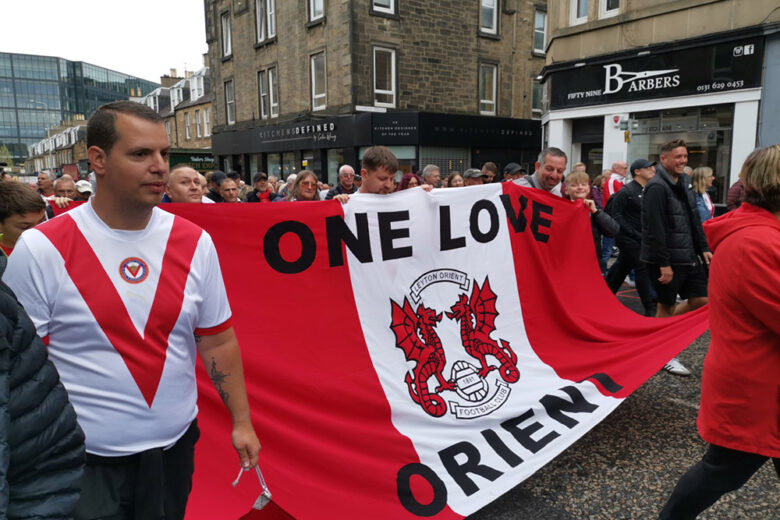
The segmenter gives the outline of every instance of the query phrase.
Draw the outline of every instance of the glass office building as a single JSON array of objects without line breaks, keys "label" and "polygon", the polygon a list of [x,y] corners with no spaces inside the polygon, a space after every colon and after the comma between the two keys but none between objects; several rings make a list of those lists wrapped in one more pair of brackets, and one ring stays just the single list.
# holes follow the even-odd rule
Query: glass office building
[{"label": "glass office building", "polygon": [[15,164],[24,161],[28,154],[27,147],[46,137],[46,129],[81,114],[86,118],[99,106],[108,102],[146,94],[157,88],[159,84],[80,61],[71,61],[55,57],[5,53],[0,52],[0,153],[5,146]]}]

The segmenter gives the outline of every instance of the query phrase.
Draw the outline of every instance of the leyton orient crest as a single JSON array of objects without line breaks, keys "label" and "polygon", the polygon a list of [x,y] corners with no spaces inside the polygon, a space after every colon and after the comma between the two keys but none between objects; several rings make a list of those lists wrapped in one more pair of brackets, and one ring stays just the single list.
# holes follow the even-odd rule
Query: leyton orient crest
[{"label": "leyton orient crest", "polygon": [[[498,409],[507,399],[511,390],[509,385],[518,381],[520,376],[516,356],[508,341],[497,337],[495,322],[498,315],[496,306],[497,296],[490,287],[489,278],[485,278],[481,286],[474,280],[470,286],[466,273],[450,269],[439,269],[422,274],[410,287],[411,298],[416,304],[416,309],[405,296],[402,305],[391,300],[392,323],[391,328],[396,338],[396,346],[404,351],[407,361],[414,362],[414,368],[407,372],[405,380],[411,399],[430,416],[440,417],[448,413],[445,398],[449,401],[451,411],[458,419],[471,419],[486,415]],[[454,283],[460,287],[460,293],[444,313],[423,304],[421,293],[430,286],[440,282]],[[444,318],[458,324],[460,332],[460,345],[447,345],[447,353],[436,330]],[[445,374],[448,359],[452,362],[448,378]]]}]

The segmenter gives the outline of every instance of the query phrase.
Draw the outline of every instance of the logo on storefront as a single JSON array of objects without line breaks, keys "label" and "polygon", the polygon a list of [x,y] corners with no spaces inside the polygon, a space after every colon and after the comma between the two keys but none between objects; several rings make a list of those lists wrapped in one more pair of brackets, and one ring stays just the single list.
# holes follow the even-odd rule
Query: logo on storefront
[{"label": "logo on storefront", "polygon": [[624,72],[620,64],[610,64],[603,66],[606,72],[605,79],[604,95],[620,92],[628,84],[627,92],[645,91],[676,87],[680,85],[680,74],[675,74],[680,69],[653,70],[638,72]]}]

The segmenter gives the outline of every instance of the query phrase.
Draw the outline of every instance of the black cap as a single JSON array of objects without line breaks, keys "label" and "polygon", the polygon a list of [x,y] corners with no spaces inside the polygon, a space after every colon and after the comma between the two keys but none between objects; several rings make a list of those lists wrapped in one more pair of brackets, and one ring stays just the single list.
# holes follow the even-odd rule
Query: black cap
[{"label": "black cap", "polygon": [[522,170],[522,167],[518,164],[514,162],[510,162],[504,167],[503,171],[504,175],[512,175]]},{"label": "black cap", "polygon": [[658,163],[654,161],[652,162],[645,159],[636,159],[630,166],[629,170],[632,174],[638,169],[646,168],[652,166],[654,166]]},{"label": "black cap", "polygon": [[267,174],[263,172],[259,172],[254,175],[253,179],[253,183],[257,183],[260,180],[267,180],[268,178]]},{"label": "black cap", "polygon": [[481,177],[484,175],[482,171],[476,168],[469,168],[463,173],[463,177],[466,178],[476,178]]}]

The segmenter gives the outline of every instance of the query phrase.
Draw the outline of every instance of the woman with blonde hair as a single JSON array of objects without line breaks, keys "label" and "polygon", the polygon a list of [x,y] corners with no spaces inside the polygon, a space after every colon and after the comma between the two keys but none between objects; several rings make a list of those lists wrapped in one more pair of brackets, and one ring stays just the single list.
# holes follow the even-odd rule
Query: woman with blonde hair
[{"label": "woman with blonde hair", "polygon": [[780,144],[753,151],[747,158],[739,175],[745,187],[745,201],[738,209],[706,222],[703,227],[713,254],[709,278],[709,314],[711,342],[703,365],[701,395],[697,426],[702,439],[710,445],[701,461],[688,470],[679,481],[660,515],[661,519],[693,519],[726,493],[740,488],[771,457],[780,476],[780,437],[778,433],[780,369]]},{"label": "woman with blonde hair", "polygon": [[321,200],[318,187],[318,177],[312,170],[303,170],[298,173],[292,188],[286,199],[292,201],[316,201]]},{"label": "woman with blonde hair", "polygon": [[692,175],[693,187],[695,193],[696,207],[698,214],[702,223],[708,220],[714,216],[714,205],[706,190],[713,185],[714,176],[712,168],[704,166],[693,169]]}]

